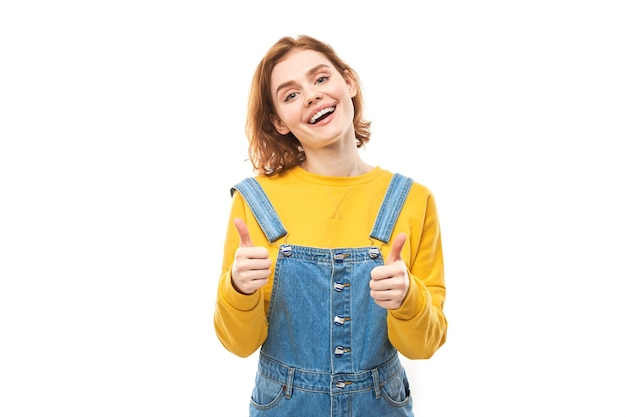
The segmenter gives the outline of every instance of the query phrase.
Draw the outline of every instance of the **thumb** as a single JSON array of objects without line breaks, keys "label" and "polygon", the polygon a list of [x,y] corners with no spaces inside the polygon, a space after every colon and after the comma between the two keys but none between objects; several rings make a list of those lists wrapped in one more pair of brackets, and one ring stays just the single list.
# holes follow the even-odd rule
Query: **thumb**
[{"label": "thumb", "polygon": [[254,246],[252,241],[246,224],[243,220],[239,218],[234,218],[234,224],[239,234],[240,238],[240,247],[250,247]]},{"label": "thumb", "polygon": [[385,264],[390,264],[394,262],[402,259],[401,253],[404,245],[406,241],[406,233],[399,233],[392,243],[391,250],[389,255]]}]

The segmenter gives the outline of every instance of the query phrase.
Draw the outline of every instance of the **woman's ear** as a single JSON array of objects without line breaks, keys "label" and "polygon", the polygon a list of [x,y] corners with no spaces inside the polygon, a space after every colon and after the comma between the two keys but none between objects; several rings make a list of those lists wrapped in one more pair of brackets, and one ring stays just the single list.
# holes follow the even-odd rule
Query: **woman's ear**
[{"label": "woman's ear", "polygon": [[271,114],[270,117],[271,121],[274,126],[275,130],[282,135],[287,135],[290,131],[285,125],[280,118],[273,114]]},{"label": "woman's ear", "polygon": [[344,70],[344,79],[348,87],[348,88],[351,98],[355,97],[357,93],[357,84],[355,79],[351,73],[347,70]]}]

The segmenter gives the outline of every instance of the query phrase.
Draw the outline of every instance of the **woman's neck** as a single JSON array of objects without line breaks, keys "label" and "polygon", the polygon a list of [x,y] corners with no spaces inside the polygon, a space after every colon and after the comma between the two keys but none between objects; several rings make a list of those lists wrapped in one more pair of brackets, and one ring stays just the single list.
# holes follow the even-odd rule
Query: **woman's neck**
[{"label": "woman's neck", "polygon": [[307,171],[318,175],[342,177],[348,177],[362,175],[371,171],[373,167],[364,162],[356,152],[352,158],[341,157],[331,158],[317,158],[313,155],[311,156],[307,155],[307,159],[302,163],[301,167]]}]

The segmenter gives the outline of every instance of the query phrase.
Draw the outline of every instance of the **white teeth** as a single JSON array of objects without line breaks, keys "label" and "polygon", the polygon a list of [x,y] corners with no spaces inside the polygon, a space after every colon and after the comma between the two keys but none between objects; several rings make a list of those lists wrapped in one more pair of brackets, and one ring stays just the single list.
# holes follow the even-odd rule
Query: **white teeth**
[{"label": "white teeth", "polygon": [[316,122],[319,118],[326,114],[335,110],[335,107],[328,107],[330,108],[326,108],[319,111],[310,119],[309,123],[312,124]]}]

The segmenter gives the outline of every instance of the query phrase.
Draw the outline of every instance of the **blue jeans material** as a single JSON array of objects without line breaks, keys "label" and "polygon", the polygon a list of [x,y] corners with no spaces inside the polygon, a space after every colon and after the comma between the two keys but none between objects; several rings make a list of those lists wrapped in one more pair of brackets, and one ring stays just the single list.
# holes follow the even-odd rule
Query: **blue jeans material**
[{"label": "blue jeans material", "polygon": [[[323,416],[344,417],[388,417],[413,416],[409,383],[396,351],[387,338],[387,310],[375,304],[369,295],[370,270],[384,262],[381,252],[375,246],[355,248],[319,248],[282,244],[276,261],[273,287],[268,314],[268,335],[259,353],[259,364],[249,409],[251,417],[319,417]],[[271,243],[286,235],[286,231],[264,192],[255,180],[249,178],[234,187],[242,193]],[[391,182],[370,237],[387,243],[412,182],[409,178],[395,174]]]}]

